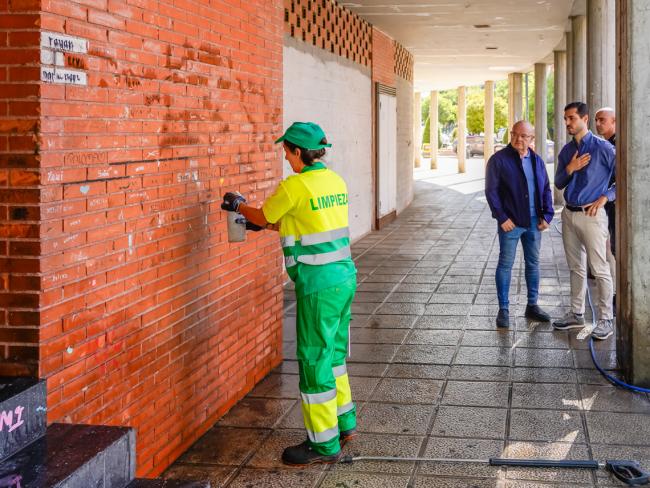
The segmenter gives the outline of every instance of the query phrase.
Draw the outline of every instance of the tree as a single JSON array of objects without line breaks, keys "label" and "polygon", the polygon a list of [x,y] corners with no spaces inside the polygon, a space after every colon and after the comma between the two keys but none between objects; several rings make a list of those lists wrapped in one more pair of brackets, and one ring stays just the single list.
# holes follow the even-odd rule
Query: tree
[{"label": "tree", "polygon": [[[485,98],[484,87],[478,86],[468,87],[467,96],[467,128],[469,133],[478,134],[485,132],[484,118],[485,108]],[[494,122],[495,132],[507,126],[507,82],[506,85],[505,97],[503,89],[497,90],[495,86],[494,107]]]},{"label": "tree", "polygon": [[430,119],[428,116],[425,123],[424,131],[423,129],[422,142],[424,144],[429,144],[430,142]]},{"label": "tree", "polygon": [[421,105],[421,123],[426,123],[426,121],[429,117],[430,97],[430,96],[425,97],[427,98],[422,98]]},{"label": "tree", "polygon": [[458,97],[457,90],[445,90],[439,92],[438,98],[439,110],[439,124],[444,127],[448,128],[456,124],[457,112],[457,99]]},{"label": "tree", "polygon": [[[422,141],[423,144],[430,144],[430,120],[429,116],[426,120],[425,125],[423,132]],[[442,133],[440,125],[438,127],[438,148],[440,149],[442,146]]]},{"label": "tree", "polygon": [[467,108],[466,113],[467,129],[470,134],[478,134],[484,131],[484,98],[483,91],[478,87],[469,87],[466,96],[466,104]]}]

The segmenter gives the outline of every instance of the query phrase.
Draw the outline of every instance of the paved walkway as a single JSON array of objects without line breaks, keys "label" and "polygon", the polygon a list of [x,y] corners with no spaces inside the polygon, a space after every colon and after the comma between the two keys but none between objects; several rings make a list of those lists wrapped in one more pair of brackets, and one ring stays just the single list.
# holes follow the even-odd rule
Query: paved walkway
[{"label": "paved walkway", "polygon": [[[353,247],[359,271],[359,288],[353,308],[351,357],[349,363],[353,395],[358,403],[360,436],[345,448],[346,452],[362,455],[485,458],[494,456],[557,458],[635,458],[650,468],[650,402],[647,396],[614,389],[592,367],[587,342],[574,333],[554,332],[548,324],[531,323],[522,317],[526,299],[522,260],[519,254],[512,285],[511,312],[515,322],[509,331],[495,331],[496,300],[494,273],[498,254],[495,227],[482,193],[483,160],[469,159],[467,175],[455,175],[455,161],[444,158],[438,171],[416,170],[415,201],[392,225],[359,241]],[[380,487],[385,488],[595,486],[622,486],[603,472],[502,468],[468,464],[359,462],[352,465],[322,466],[301,470],[286,468],[279,461],[283,447],[305,440],[300,414],[294,326],[295,308],[289,290],[286,301],[284,364],[268,377],[167,471],[168,477],[209,478],[215,487]],[[567,311],[568,279],[560,235],[554,230],[543,234],[541,273],[541,303],[555,318]],[[614,337],[598,345],[599,360],[607,367],[615,367]]]}]

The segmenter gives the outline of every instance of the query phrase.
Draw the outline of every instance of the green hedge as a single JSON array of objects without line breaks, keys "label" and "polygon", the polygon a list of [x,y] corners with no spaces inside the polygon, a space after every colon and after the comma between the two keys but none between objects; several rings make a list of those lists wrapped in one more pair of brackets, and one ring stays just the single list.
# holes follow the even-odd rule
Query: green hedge
[{"label": "green hedge", "polygon": [[[430,144],[430,118],[427,118],[423,132],[422,139],[422,143],[425,144]],[[438,148],[439,150],[442,146],[442,133],[440,125],[438,128]]]}]

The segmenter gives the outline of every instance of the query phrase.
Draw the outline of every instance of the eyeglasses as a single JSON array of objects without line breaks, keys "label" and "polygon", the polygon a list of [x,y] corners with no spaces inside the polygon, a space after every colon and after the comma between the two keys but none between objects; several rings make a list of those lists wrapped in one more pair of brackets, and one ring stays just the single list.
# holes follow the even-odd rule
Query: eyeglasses
[{"label": "eyeglasses", "polygon": [[534,135],[519,134],[515,132],[510,132],[512,139],[519,138],[526,140],[532,140],[534,137]]}]

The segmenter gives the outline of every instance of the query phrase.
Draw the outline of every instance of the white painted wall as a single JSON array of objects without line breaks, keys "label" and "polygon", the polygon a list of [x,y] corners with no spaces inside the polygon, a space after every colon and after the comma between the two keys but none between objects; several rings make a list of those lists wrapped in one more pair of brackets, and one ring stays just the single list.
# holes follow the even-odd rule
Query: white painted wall
[{"label": "white painted wall", "polygon": [[401,212],[412,202],[413,196],[413,167],[414,163],[413,124],[414,117],[413,112],[414,89],[412,83],[396,75],[397,107],[397,169],[396,173],[397,177],[397,214]]},{"label": "white painted wall", "polygon": [[[370,69],[285,35],[283,54],[283,128],[285,129],[295,121],[309,121],[317,123],[322,127],[332,147],[324,159],[328,166],[344,178],[348,187],[350,207],[350,228],[352,240],[360,237],[371,230],[374,207],[372,173],[372,104],[371,92],[372,86]],[[284,177],[292,174],[291,167],[284,161]]]}]

